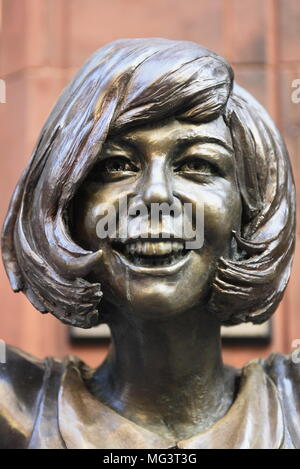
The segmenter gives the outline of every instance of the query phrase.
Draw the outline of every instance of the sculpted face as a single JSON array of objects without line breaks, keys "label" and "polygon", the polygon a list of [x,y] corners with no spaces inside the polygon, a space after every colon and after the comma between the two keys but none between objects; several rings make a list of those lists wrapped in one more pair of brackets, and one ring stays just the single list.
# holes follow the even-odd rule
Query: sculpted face
[{"label": "sculpted face", "polygon": [[[77,195],[74,219],[75,235],[80,244],[93,251],[102,248],[103,256],[98,266],[91,274],[92,281],[100,281],[106,303],[133,315],[139,315],[145,318],[166,318],[183,312],[197,305],[201,306],[207,297],[219,257],[230,255],[232,230],[239,228],[241,216],[241,203],[235,175],[235,164],[230,132],[221,117],[208,123],[194,124],[171,119],[154,125],[137,128],[107,139],[99,160]],[[165,215],[161,216],[155,238],[149,224],[147,230],[141,228],[141,206],[149,208],[155,203],[172,205],[183,211],[184,204],[192,204],[194,215],[196,208],[204,207],[204,243],[200,248],[187,249],[182,227],[184,217],[173,216],[173,229],[166,221]],[[99,239],[97,227],[103,216],[98,208],[104,204],[113,205],[117,218],[117,229],[127,221],[130,228],[128,236],[121,240],[115,237]],[[119,199],[126,199],[129,211],[128,220],[118,219],[120,212]],[[166,237],[158,239],[163,232]]]}]

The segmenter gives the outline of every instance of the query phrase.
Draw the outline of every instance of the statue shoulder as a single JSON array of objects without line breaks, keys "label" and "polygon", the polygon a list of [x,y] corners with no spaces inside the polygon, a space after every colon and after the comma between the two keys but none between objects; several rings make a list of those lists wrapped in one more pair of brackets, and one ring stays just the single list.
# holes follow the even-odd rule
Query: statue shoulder
[{"label": "statue shoulder", "polygon": [[22,448],[26,447],[30,438],[33,428],[39,397],[39,393],[43,384],[45,366],[44,362],[14,347],[6,346],[6,352],[5,363],[0,363],[0,448]]},{"label": "statue shoulder", "polygon": [[288,355],[283,354],[279,353],[273,353],[267,358],[262,361],[265,370],[270,377],[276,384],[278,389],[282,389],[288,382],[289,390],[292,387],[295,392],[295,397],[300,399],[300,391],[299,387],[300,383],[300,348],[295,350],[295,351]]},{"label": "statue shoulder", "polygon": [[266,359],[262,360],[262,363],[266,372],[274,383],[276,387],[281,401],[284,414],[285,424],[295,447],[300,449],[300,348],[290,354],[286,355],[278,353],[273,353]]}]

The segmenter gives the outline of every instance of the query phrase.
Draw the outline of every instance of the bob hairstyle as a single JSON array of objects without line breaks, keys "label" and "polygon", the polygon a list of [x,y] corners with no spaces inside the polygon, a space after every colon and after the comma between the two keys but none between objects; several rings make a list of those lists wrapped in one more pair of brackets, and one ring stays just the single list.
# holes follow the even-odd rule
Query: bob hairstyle
[{"label": "bob hairstyle", "polygon": [[99,260],[102,253],[87,251],[77,245],[72,238],[68,213],[71,202],[99,156],[102,146],[108,135],[170,117],[194,123],[208,122],[222,115],[231,132],[235,153],[237,179],[242,202],[242,225],[239,232],[232,232],[232,244],[234,253],[230,259],[220,258],[207,306],[211,312],[217,314],[223,324],[230,325],[248,321],[260,323],[268,319],[281,300],[290,275],[295,239],[295,192],[293,178],[286,148],[277,129],[264,109],[251,95],[233,83],[233,71],[224,59],[195,43],[154,38],[117,40],[95,52],[63,92],[43,128],[29,164],[22,175],[13,195],[3,229],[2,244],[3,259],[13,291],[23,291],[35,308],[43,313],[50,312],[65,323],[85,328],[91,327],[102,322],[100,300],[102,295],[100,283],[89,283],[87,276]]}]

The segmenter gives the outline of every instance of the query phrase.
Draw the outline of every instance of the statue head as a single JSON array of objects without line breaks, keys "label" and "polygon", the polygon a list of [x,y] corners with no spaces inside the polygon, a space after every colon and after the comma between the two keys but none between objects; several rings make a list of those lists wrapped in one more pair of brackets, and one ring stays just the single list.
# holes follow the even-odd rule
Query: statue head
[{"label": "statue head", "polygon": [[[96,51],[63,92],[43,128],[30,161],[15,190],[4,226],[2,241],[3,259],[13,291],[22,291],[40,312],[51,312],[63,322],[81,327],[90,327],[103,321],[107,313],[101,314],[110,305],[156,319],[163,309],[167,318],[197,306],[217,316],[222,324],[230,325],[245,321],[263,322],[273,313],[282,297],[290,275],[295,236],[295,190],[287,151],[278,131],[262,106],[247,92],[235,84],[231,67],[224,59],[195,43],[154,38],[118,40]],[[172,204],[175,211],[188,203],[192,208],[190,223],[193,227],[198,207],[202,209],[203,245],[186,249],[187,236],[178,233],[187,215],[173,216],[173,227],[165,226],[163,216],[159,221],[159,234],[167,234],[164,240],[143,238],[154,234],[140,228],[141,209],[159,203]],[[98,209],[106,204],[113,207],[117,222],[109,236],[101,239],[97,230],[104,214]],[[126,200],[129,209],[126,220],[120,216],[119,200]],[[123,239],[119,235],[121,225],[127,221],[131,231]]]}]

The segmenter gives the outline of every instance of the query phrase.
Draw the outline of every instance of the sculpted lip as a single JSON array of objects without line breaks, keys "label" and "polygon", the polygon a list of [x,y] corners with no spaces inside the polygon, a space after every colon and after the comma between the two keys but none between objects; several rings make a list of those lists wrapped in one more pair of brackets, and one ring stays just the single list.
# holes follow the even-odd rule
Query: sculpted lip
[{"label": "sculpted lip", "polygon": [[115,254],[120,258],[123,263],[135,271],[148,273],[163,274],[173,273],[182,267],[189,257],[190,253],[185,247],[185,243],[183,240],[174,238],[164,239],[159,238],[157,239],[143,239],[139,238],[130,240],[125,243],[121,243],[116,241],[112,243],[112,247]]}]

